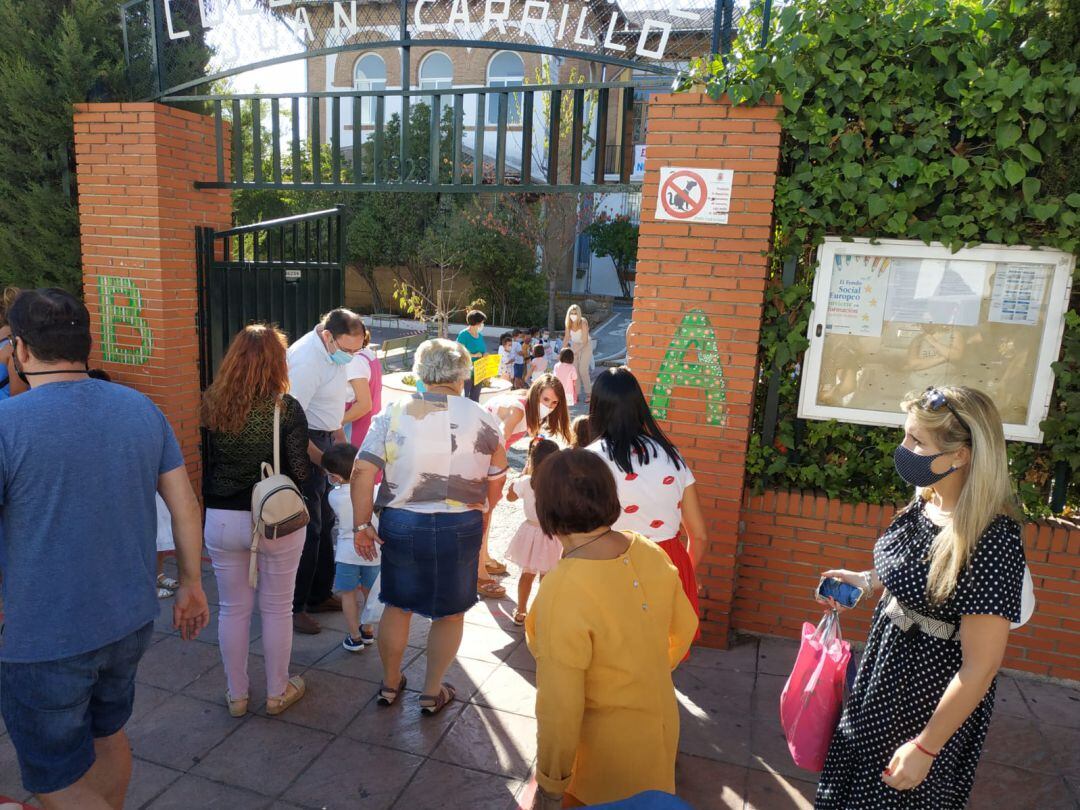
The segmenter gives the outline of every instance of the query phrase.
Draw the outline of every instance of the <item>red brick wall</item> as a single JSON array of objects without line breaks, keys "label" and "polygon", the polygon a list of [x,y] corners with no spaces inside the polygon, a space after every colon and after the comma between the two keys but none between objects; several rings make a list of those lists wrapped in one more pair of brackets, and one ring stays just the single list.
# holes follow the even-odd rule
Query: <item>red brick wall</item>
[{"label": "red brick wall", "polygon": [[[629,361],[649,397],[676,329],[690,310],[701,310],[714,331],[726,388],[722,425],[709,423],[704,389],[678,386],[671,393],[669,419],[661,423],[692,467],[708,523],[709,547],[698,573],[702,596],[703,644],[722,647],[727,645],[735,580],[736,552],[746,449],[749,434],[772,216],[772,203],[779,153],[780,130],[776,106],[738,107],[697,94],[653,95],[649,101],[646,172],[644,181],[634,314],[628,342]],[[680,223],[654,219],[661,166],[734,169],[730,216],[727,224]]]},{"label": "red brick wall", "polygon": [[191,477],[198,484],[200,468],[198,414],[200,390],[196,284],[195,225],[230,226],[232,200],[227,190],[194,190],[195,180],[213,180],[216,174],[213,120],[196,114],[153,103],[77,104],[75,118],[75,141],[85,300],[90,312],[94,347],[91,364],[105,368],[117,382],[130,385],[151,397],[167,416],[181,444]]},{"label": "red brick wall", "polygon": [[[821,495],[807,492],[771,491],[745,499],[742,517],[745,526],[739,537],[738,567],[732,626],[736,630],[797,638],[802,622],[815,621],[820,612],[811,595],[822,571],[837,566],[859,571],[871,567],[871,548],[896,513],[893,507],[844,504]],[[1026,525],[1025,539],[1027,560],[1034,580],[1037,603],[1035,615],[1026,626],[1012,633],[1004,666],[1059,678],[1080,680],[1080,526],[1062,521]],[[871,610],[859,609],[844,614],[844,632],[850,640],[864,640]]]}]

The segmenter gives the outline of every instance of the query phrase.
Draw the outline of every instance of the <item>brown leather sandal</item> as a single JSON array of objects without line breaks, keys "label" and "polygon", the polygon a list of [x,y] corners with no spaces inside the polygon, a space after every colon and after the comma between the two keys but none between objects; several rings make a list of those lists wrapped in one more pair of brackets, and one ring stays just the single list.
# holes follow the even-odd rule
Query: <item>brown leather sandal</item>
[{"label": "brown leather sandal", "polygon": [[506,588],[491,579],[482,579],[478,581],[477,589],[478,595],[485,598],[492,599],[500,599],[506,596]]},{"label": "brown leather sandal", "polygon": [[397,700],[405,689],[407,684],[406,676],[403,673],[398,688],[387,687],[384,683],[380,682],[380,686],[377,703],[382,706],[392,706]]},{"label": "brown leather sandal", "polygon": [[429,695],[421,694],[419,698],[422,713],[426,716],[433,716],[439,713],[456,698],[456,689],[450,684],[444,682],[438,695]]}]

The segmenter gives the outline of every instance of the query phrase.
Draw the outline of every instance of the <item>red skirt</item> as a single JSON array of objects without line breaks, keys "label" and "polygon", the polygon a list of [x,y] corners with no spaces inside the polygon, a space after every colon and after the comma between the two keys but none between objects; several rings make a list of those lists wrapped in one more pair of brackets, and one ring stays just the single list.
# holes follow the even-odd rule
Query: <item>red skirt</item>
[{"label": "red skirt", "polygon": [[[694,565],[685,546],[678,536],[677,537],[657,543],[668,555],[677,570],[685,592],[696,614],[700,619],[700,614],[697,585]],[[699,639],[701,634],[700,626],[694,639]]]}]

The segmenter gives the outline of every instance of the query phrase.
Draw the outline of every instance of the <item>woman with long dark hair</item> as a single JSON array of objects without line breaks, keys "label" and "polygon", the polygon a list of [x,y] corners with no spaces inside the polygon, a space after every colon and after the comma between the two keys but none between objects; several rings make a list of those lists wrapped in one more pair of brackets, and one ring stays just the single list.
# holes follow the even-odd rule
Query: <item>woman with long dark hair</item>
[{"label": "woman with long dark hair", "polygon": [[301,406],[290,394],[285,335],[273,326],[259,324],[246,326],[233,340],[211,385],[204,394],[201,419],[210,436],[204,495],[206,510],[205,542],[212,561],[220,595],[219,641],[227,683],[226,702],[232,716],[246,715],[249,699],[247,667],[251,617],[257,599],[261,617],[262,641],[267,681],[267,713],[279,714],[302,697],[306,688],[300,676],[290,678],[288,672],[292,646],[292,604],[295,580],[305,537],[305,528],[259,544],[257,553],[258,577],[256,589],[249,582],[252,488],[262,477],[262,465],[273,461],[275,409],[279,409],[281,458],[278,472],[287,475],[301,488],[309,473],[307,420]]},{"label": "woman with long dark hair", "polygon": [[696,611],[698,607],[695,567],[703,557],[707,543],[706,526],[697,495],[694,477],[684,459],[653,418],[638,381],[627,367],[604,370],[593,385],[589,414],[589,429],[594,441],[587,447],[606,461],[616,480],[623,513],[613,526],[614,530],[636,532],[660,545],[667,553],[678,570],[687,596]]}]

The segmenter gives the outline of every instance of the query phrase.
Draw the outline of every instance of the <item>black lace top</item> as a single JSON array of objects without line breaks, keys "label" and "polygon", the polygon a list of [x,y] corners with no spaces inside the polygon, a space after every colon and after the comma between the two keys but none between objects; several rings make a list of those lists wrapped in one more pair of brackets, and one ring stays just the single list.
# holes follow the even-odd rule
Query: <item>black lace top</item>
[{"label": "black lace top", "polygon": [[[209,448],[204,489],[204,500],[207,508],[245,511],[251,509],[251,489],[261,478],[261,463],[273,463],[273,403],[268,401],[253,408],[242,430],[234,434],[209,431]],[[310,462],[307,452],[308,442],[308,428],[305,414],[298,401],[286,393],[282,401],[281,426],[281,472],[291,478],[298,486],[302,486],[309,476]]]}]

